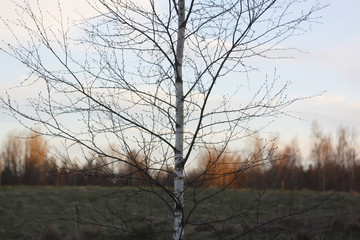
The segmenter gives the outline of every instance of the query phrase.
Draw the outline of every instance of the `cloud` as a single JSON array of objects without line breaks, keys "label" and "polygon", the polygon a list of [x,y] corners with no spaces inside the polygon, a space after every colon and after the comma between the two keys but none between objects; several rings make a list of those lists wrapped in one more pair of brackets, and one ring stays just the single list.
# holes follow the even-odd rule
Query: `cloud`
[{"label": "cloud", "polygon": [[344,80],[348,81],[353,84],[360,84],[358,72],[360,68],[360,45],[358,44],[360,41],[360,34],[348,39],[346,37],[343,42],[337,44],[333,44],[321,49],[317,51],[310,55],[311,59],[311,63],[325,67],[330,69],[335,70],[340,73]]},{"label": "cloud", "polygon": [[305,118],[311,121],[316,120],[321,124],[327,127],[330,132],[335,133],[336,129],[341,125],[353,127],[356,127],[360,121],[360,105],[359,101],[355,98],[343,95],[332,96],[328,95],[323,95],[325,96],[316,97],[307,101],[305,101],[298,105],[297,108],[302,114]]}]

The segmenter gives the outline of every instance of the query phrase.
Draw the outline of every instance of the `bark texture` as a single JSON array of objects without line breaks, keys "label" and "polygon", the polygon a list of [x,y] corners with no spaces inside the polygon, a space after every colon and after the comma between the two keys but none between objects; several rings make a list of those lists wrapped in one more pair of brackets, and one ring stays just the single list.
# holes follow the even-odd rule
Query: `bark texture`
[{"label": "bark texture", "polygon": [[185,165],[183,156],[184,126],[184,101],[182,71],[182,65],[184,48],[185,23],[185,0],[178,0],[178,33],[176,49],[175,69],[176,89],[176,130],[175,153],[174,183],[174,194],[175,198],[174,215],[174,240],[182,239],[183,232],[184,226],[184,216],[183,212],[184,202],[184,165]]}]

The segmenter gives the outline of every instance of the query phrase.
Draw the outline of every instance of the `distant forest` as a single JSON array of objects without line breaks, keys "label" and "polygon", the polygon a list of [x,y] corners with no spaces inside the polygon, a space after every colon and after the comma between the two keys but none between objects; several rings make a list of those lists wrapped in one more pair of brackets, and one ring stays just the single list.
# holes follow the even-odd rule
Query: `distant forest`
[{"label": "distant forest", "polygon": [[[258,134],[253,142],[246,144],[250,146],[247,152],[238,153],[230,152],[218,152],[214,149],[200,155],[200,157],[192,167],[187,168],[186,177],[188,184],[199,186],[262,189],[266,188],[287,190],[296,189],[308,189],[324,191],[331,190],[353,192],[360,192],[360,163],[358,153],[357,137],[355,131],[348,128],[340,127],[335,138],[323,132],[315,122],[312,126],[312,136],[308,138],[311,145],[311,152],[308,158],[310,165],[304,166],[302,155],[295,140],[281,149],[277,148],[275,142],[265,146]],[[151,174],[158,183],[173,185],[173,177],[171,164],[157,169],[150,167],[145,156],[135,150],[130,151],[119,157],[120,161],[111,162],[108,158],[89,154],[83,161],[76,161],[68,159],[64,156],[60,159],[49,155],[49,147],[45,138],[31,133],[25,134],[19,139],[13,132],[4,142],[0,152],[1,180],[0,185],[111,185],[145,185],[154,183],[147,179],[144,171]]]}]

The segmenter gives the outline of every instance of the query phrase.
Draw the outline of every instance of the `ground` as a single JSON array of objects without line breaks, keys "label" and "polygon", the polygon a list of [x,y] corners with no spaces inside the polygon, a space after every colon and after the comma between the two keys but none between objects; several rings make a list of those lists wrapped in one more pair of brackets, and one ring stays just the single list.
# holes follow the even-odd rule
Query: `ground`
[{"label": "ground", "polygon": [[[153,195],[130,188],[102,187],[38,187],[16,186],[1,186],[0,191],[0,239],[135,239],[169,239],[171,235],[172,217],[170,208]],[[186,206],[188,212],[195,204],[199,203],[185,229],[185,239],[340,239],[360,239],[360,194],[321,192],[303,190],[299,191],[257,190],[228,189],[219,195],[200,203],[193,200],[193,191],[186,192]],[[198,194],[198,198],[214,192],[218,189],[206,189]],[[161,195],[161,190],[156,190]]]}]

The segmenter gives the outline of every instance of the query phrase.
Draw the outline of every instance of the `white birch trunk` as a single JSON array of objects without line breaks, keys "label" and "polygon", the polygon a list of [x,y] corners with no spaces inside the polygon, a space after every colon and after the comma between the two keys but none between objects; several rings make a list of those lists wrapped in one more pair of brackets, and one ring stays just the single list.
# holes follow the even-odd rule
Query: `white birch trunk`
[{"label": "white birch trunk", "polygon": [[184,47],[185,23],[185,0],[178,0],[178,30],[176,52],[175,66],[176,108],[176,128],[175,151],[174,183],[174,193],[175,197],[174,212],[174,231],[173,240],[181,240],[184,232],[184,219],[183,215],[184,199],[184,164],[183,154],[184,112],[183,86],[182,71],[182,67]]}]

